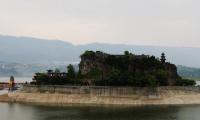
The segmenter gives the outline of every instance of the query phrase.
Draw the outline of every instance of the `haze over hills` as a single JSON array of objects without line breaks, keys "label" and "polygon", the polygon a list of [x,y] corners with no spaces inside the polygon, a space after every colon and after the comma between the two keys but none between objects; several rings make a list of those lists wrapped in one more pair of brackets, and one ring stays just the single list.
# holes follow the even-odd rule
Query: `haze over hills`
[{"label": "haze over hills", "polygon": [[178,66],[178,71],[182,76],[186,77],[190,77],[194,76],[196,78],[200,78],[200,73],[199,69],[196,69],[185,67],[184,66],[199,67],[200,67],[200,58],[198,55],[198,51],[200,51],[200,48],[172,47],[147,46],[129,45],[117,44],[95,43],[84,45],[73,45],[73,44],[57,40],[49,40],[26,37],[1,36],[0,37],[0,61],[4,61],[0,63],[0,76],[7,76],[11,75],[20,76],[32,76],[34,72],[41,72],[47,69],[52,69],[59,68],[63,71],[65,70],[67,64],[72,63],[77,65],[79,61],[79,56],[86,50],[98,50],[103,51],[108,53],[119,54],[123,54],[123,50],[128,50],[135,54],[146,54],[155,55],[156,57],[160,57],[161,52],[165,52],[167,57],[167,61],[169,61],[177,65],[185,65],[181,66]]},{"label": "haze over hills", "polygon": [[196,80],[200,80],[200,68],[196,68],[188,67],[180,65],[177,66],[179,75],[185,78],[193,79]]},{"label": "haze over hills", "polygon": [[177,65],[183,65],[193,67],[200,67],[200,56],[198,56],[200,49],[200,48],[182,47],[171,47],[149,46],[128,45],[118,44],[95,43],[84,45],[73,45],[73,44],[57,40],[47,40],[28,37],[22,37],[4,36],[0,36],[0,61],[10,62],[25,63],[30,63],[28,64],[37,63],[41,63],[45,64],[54,63],[65,63],[78,62],[80,54],[81,54],[86,50],[98,50],[110,53],[117,54],[123,54],[123,50],[127,50],[135,54],[147,54],[154,55],[158,58],[162,52],[166,52],[167,60]]},{"label": "haze over hills", "polygon": [[27,64],[15,63],[1,62],[0,60],[0,77],[8,77],[12,75],[14,75],[16,77],[31,77],[35,74],[33,73],[42,72],[46,72],[46,70],[51,69],[53,70],[58,69],[62,72],[66,72],[67,71],[66,67],[67,65],[50,64]]},{"label": "haze over hills", "polygon": [[47,63],[57,61],[63,62],[64,61],[73,61],[77,60],[73,54],[71,54],[72,51],[76,52],[75,49],[75,48],[72,44],[60,41],[54,40],[49,41],[41,39],[30,38],[26,37],[18,37],[4,36],[0,36],[0,60],[3,61],[9,62],[26,63]]}]

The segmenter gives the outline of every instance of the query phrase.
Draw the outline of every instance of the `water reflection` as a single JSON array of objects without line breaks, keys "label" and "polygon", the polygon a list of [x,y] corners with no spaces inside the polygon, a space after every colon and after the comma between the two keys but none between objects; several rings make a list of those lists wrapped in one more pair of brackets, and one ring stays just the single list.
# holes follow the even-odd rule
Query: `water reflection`
[{"label": "water reflection", "polygon": [[134,107],[127,107],[102,106],[79,106],[57,107],[52,107],[36,106],[30,105],[14,104],[0,103],[0,115],[2,120],[199,120],[200,116],[200,106],[150,106],[146,106],[140,107],[142,106]]}]

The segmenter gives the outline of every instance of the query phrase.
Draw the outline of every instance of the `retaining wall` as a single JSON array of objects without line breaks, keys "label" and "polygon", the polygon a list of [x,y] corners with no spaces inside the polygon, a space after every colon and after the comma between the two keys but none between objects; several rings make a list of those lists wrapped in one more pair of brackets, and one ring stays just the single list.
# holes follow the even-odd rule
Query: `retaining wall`
[{"label": "retaining wall", "polygon": [[64,105],[67,104],[104,104],[137,105],[147,105],[152,104],[156,105],[165,104],[200,104],[200,87],[164,87],[150,88],[128,87],[111,87],[105,86],[107,87],[101,86],[37,86],[25,85],[21,91],[13,93],[9,93],[9,97],[15,102],[35,103],[54,104]]}]

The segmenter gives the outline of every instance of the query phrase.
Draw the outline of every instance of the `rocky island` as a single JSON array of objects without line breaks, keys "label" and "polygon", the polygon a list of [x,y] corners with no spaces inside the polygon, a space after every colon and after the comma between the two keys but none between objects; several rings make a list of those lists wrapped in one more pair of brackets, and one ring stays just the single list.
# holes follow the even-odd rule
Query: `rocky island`
[{"label": "rocky island", "polygon": [[58,70],[48,70],[47,73],[36,73],[31,84],[24,85],[23,89],[17,92],[7,94],[9,99],[6,101],[15,102],[36,103],[61,105],[70,104],[116,104],[131,105],[168,104],[200,104],[200,88],[195,86],[195,81],[186,79],[182,79],[177,73],[177,69],[175,65],[168,62],[166,62],[165,54],[163,53],[161,54],[161,58],[156,58],[155,56],[145,55],[136,55],[129,52],[125,51],[123,55],[113,55],[109,54],[99,51],[87,51],[81,55],[81,61],[79,65],[79,70],[76,72],[73,65],[68,65],[68,72],[61,72]]},{"label": "rocky island", "polygon": [[104,53],[99,51],[95,52],[91,51],[86,51],[85,53],[81,55],[80,70],[80,74],[92,84],[98,85],[119,86],[133,86],[137,87],[154,86],[172,86],[179,85],[183,84],[181,80],[181,78],[177,73],[177,69],[175,65],[170,63],[166,62],[165,55],[163,52],[162,55],[160,59],[153,56],[145,55],[135,55],[126,51],[125,50],[124,55],[112,55]]}]

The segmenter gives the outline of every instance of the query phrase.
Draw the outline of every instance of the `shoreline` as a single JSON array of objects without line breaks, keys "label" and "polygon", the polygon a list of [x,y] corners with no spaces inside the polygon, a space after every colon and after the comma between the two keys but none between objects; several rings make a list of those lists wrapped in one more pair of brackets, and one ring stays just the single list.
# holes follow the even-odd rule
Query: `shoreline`
[{"label": "shoreline", "polygon": [[33,104],[38,104],[50,106],[67,106],[71,104],[82,105],[115,105],[135,106],[156,105],[187,105],[200,104],[200,87],[159,87],[152,91],[151,89],[143,88],[118,87],[100,87],[74,86],[70,86],[60,87],[62,86],[53,87],[55,91],[52,91],[50,86],[41,87],[35,86],[26,86],[21,91],[11,92],[7,94],[0,95],[0,102],[18,103]]},{"label": "shoreline", "polygon": [[[155,99],[151,99],[143,97],[134,99],[132,98],[109,97],[93,97],[89,98],[88,96],[78,96],[74,95],[68,96],[62,94],[58,94],[38,93],[30,93],[32,94],[26,93],[27,94],[21,93],[16,93],[12,94],[8,94],[0,95],[0,102],[17,103],[34,104],[52,106],[59,106],[78,105],[112,105],[124,105],[129,106],[127,105],[135,106],[158,105],[158,106],[162,105],[200,105],[200,94],[196,95],[183,95],[165,98]],[[76,98],[80,98],[79,100],[77,99],[76,101]]]}]

